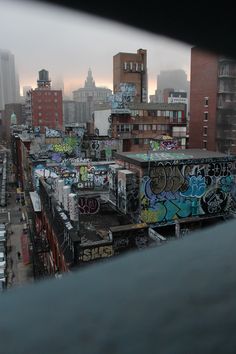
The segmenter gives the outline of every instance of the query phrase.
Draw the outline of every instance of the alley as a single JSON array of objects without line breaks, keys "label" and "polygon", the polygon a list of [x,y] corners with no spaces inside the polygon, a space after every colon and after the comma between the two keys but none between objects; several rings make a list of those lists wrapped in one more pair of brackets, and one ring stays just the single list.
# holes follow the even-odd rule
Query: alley
[{"label": "alley", "polygon": [[8,212],[7,214],[8,218],[7,223],[8,234],[7,243],[7,288],[9,288],[17,286],[21,286],[25,284],[33,281],[33,277],[32,264],[27,262],[26,261],[23,256],[22,241],[22,235],[27,238],[27,234],[24,234],[23,230],[25,225],[24,218],[24,206],[23,206],[16,202],[16,191],[15,187],[9,189],[9,186],[8,191],[9,195],[7,208]]}]

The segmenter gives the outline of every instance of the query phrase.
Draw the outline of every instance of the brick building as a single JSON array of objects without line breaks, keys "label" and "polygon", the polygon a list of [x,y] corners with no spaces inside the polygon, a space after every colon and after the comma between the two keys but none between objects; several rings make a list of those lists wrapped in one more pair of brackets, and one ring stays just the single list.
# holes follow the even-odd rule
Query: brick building
[{"label": "brick building", "polygon": [[227,153],[236,153],[236,131],[235,127],[236,121],[236,116],[235,112],[236,106],[236,61],[228,58],[203,51],[195,46],[191,51],[191,79],[190,112],[190,121],[189,144],[189,148],[199,148]]},{"label": "brick building", "polygon": [[130,107],[130,113],[121,114],[117,113],[111,113],[111,119],[112,137],[121,139],[123,142],[123,152],[134,151],[139,151],[148,150],[150,145],[150,141],[157,138],[159,136],[168,135],[178,142],[179,148],[186,148],[186,110],[184,104],[161,104],[144,103],[140,104],[135,104]]},{"label": "brick building", "polygon": [[45,127],[63,130],[63,115],[62,94],[62,90],[51,90],[51,81],[49,80],[49,76],[48,71],[42,69],[39,73],[39,79],[37,82],[38,85],[37,89],[28,91],[27,93],[26,104],[27,119],[29,124],[30,124],[34,127],[40,127],[40,131],[44,131]]},{"label": "brick building", "polygon": [[148,102],[148,90],[147,67],[147,51],[144,49],[140,49],[135,53],[119,53],[113,56],[113,92],[115,93],[119,91],[120,84],[124,84],[125,83],[134,85],[136,93],[135,97],[134,102]]}]

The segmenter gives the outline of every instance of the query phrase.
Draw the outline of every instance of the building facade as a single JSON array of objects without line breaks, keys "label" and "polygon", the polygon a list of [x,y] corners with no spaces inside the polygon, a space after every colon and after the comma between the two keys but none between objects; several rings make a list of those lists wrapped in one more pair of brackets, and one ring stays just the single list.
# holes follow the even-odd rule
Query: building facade
[{"label": "building facade", "polygon": [[150,149],[150,146],[154,140],[161,136],[167,136],[172,138],[176,143],[176,147],[181,148],[186,148],[186,112],[184,104],[158,104],[144,103],[130,106],[130,113],[112,113],[110,118],[111,122],[112,137],[121,139],[123,142],[123,152],[134,151],[146,151]]},{"label": "building facade", "polygon": [[147,51],[144,49],[138,49],[136,53],[119,53],[113,56],[113,90],[114,94],[118,92],[121,84],[127,84],[134,85],[135,89],[135,93],[134,102],[139,103],[144,102],[148,102],[148,85],[147,62]]},{"label": "building facade", "polygon": [[18,103],[13,103],[11,104],[6,104],[5,107],[4,111],[2,113],[2,135],[6,137],[4,138],[8,141],[10,141],[10,127],[14,122],[10,120],[12,119],[11,118],[14,113],[16,117],[16,121],[15,124],[20,125],[25,124],[26,121],[25,108],[24,104]]},{"label": "building facade", "polygon": [[19,103],[20,101],[20,92],[18,76],[17,77],[15,66],[15,61],[14,56],[11,52],[7,51],[4,51],[0,49],[0,110],[4,109],[5,105],[5,104],[14,103]]},{"label": "building facade", "polygon": [[109,98],[111,97],[112,92],[110,89],[103,87],[97,87],[93,78],[91,69],[89,68],[87,77],[85,83],[84,87],[77,90],[73,91],[73,100],[80,103],[84,103],[86,108],[86,111],[83,117],[82,123],[83,122],[93,121],[92,120],[92,114],[94,110],[94,105],[98,103],[105,103],[109,102]]},{"label": "building facade", "polygon": [[49,80],[49,76],[48,71],[44,70],[44,69],[39,72],[39,78],[37,82],[38,87],[34,90],[27,91],[26,106],[27,122],[35,128],[40,129],[40,131],[44,131],[46,126],[51,129],[56,129],[63,130],[63,117],[62,94],[62,90],[51,90],[51,81]]},{"label": "building facade", "polygon": [[196,47],[191,49],[191,85],[190,108],[190,127],[189,144],[190,148],[199,148],[236,154],[236,61],[228,58],[203,51]]},{"label": "building facade", "polygon": [[64,123],[65,125],[73,123],[81,123],[86,122],[85,118],[87,113],[87,106],[86,102],[78,102],[71,100],[63,100],[63,115]]}]

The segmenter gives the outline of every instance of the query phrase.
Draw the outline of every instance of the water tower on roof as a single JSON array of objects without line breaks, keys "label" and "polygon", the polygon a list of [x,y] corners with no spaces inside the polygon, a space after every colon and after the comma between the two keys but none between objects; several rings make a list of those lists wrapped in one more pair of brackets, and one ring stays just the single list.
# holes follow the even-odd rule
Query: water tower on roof
[{"label": "water tower on roof", "polygon": [[37,81],[38,89],[51,89],[51,80],[49,78],[49,72],[47,70],[43,69],[39,71],[39,79]]}]

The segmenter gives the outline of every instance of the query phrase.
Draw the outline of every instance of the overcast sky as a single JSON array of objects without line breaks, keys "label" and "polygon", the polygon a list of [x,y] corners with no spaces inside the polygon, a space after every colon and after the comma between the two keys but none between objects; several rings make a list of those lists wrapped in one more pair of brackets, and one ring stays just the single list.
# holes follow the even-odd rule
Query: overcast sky
[{"label": "overcast sky", "polygon": [[96,85],[112,88],[113,72],[113,56],[119,52],[127,52],[136,53],[138,48],[147,49],[148,68],[149,94],[153,94],[156,88],[156,80],[160,70],[173,69],[184,69],[189,77],[190,65],[190,46],[167,38],[162,36],[158,36],[126,26],[78,12],[36,3],[8,0],[0,0],[0,12],[1,16],[0,29],[0,48],[10,50],[15,56],[16,65],[19,75],[21,88],[28,85],[35,87],[39,69],[48,69],[52,81],[61,78],[64,82],[65,92],[70,96],[72,91],[84,85],[89,66],[91,67]]}]

